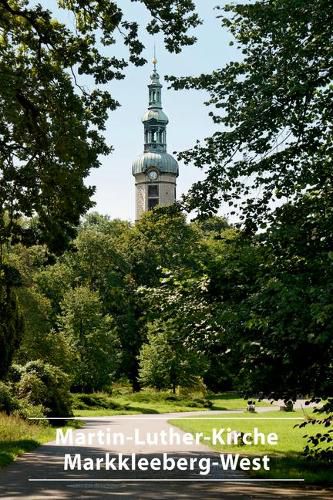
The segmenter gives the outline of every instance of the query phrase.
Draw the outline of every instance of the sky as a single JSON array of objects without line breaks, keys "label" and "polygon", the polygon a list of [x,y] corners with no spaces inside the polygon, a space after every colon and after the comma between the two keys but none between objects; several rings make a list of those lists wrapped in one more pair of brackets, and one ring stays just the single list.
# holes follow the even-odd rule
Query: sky
[{"label": "sky", "polygon": [[[222,67],[236,56],[234,47],[229,46],[230,36],[226,30],[221,28],[220,21],[214,8],[219,0],[195,0],[196,9],[204,23],[193,31],[198,40],[195,45],[184,48],[181,54],[171,54],[164,48],[163,36],[151,36],[145,31],[144,27],[149,19],[146,8],[140,3],[129,0],[121,0],[119,3],[126,19],[137,20],[142,28],[140,32],[141,39],[146,48],[143,55],[149,62],[143,67],[130,66],[125,72],[126,76],[124,80],[111,82],[107,87],[114,98],[121,103],[121,107],[111,112],[107,124],[105,135],[108,144],[112,144],[114,150],[109,156],[101,158],[101,167],[93,171],[87,179],[87,184],[96,186],[96,192],[93,198],[96,204],[94,210],[109,217],[133,221],[135,216],[135,193],[134,178],[131,172],[132,161],[143,152],[143,128],[141,118],[148,106],[148,91],[147,87],[152,69],[153,48],[155,42],[158,62],[157,68],[163,85],[162,94],[163,108],[169,118],[168,132],[168,153],[179,152],[192,147],[197,140],[210,135],[217,129],[208,115],[209,109],[203,104],[207,95],[200,91],[175,91],[167,89],[167,85],[163,80],[164,75],[186,76],[207,73]],[[191,185],[205,175],[201,169],[184,165],[180,162],[180,173],[177,183],[177,196],[187,192]],[[126,55],[126,50],[121,43],[106,48],[112,57]],[[55,0],[49,0],[41,3],[54,11]],[[57,13],[63,21],[70,21],[63,12]]]}]

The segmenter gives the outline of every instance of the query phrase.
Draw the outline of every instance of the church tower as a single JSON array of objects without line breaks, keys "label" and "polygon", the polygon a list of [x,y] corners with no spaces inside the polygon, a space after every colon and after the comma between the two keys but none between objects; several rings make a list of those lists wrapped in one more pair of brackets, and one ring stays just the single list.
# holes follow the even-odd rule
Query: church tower
[{"label": "church tower", "polygon": [[144,127],[144,153],[138,158],[134,162],[132,166],[132,173],[135,178],[136,196],[136,220],[139,220],[142,214],[156,206],[169,206],[176,202],[176,180],[179,174],[178,163],[172,156],[167,153],[166,134],[168,119],[162,109],[161,92],[162,87],[156,68],[157,61],[155,57],[153,60],[154,68],[150,83],[148,86],[149,92],[149,106],[142,119]]}]

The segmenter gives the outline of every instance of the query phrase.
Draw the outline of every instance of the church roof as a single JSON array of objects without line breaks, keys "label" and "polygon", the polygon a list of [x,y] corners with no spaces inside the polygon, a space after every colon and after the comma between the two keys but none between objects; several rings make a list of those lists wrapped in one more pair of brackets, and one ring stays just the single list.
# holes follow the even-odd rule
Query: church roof
[{"label": "church roof", "polygon": [[178,176],[179,172],[178,164],[176,160],[169,154],[164,152],[158,153],[150,152],[146,152],[137,158],[133,163],[132,167],[132,171],[133,175],[144,173],[151,168],[155,167],[161,173],[168,173],[173,174]]},{"label": "church roof", "polygon": [[160,109],[155,109],[148,109],[145,113],[142,118],[142,123],[147,122],[151,120],[155,120],[159,122],[162,122],[166,124],[168,123],[168,118],[165,113]]},{"label": "church roof", "polygon": [[153,62],[154,68],[150,83],[148,86],[149,92],[149,105],[147,110],[143,116],[142,120],[144,127],[144,153],[139,156],[132,164],[132,172],[134,176],[138,174],[145,173],[150,169],[155,167],[161,174],[171,174],[175,176],[179,176],[179,170],[177,160],[166,152],[167,147],[166,140],[166,130],[168,122],[168,118],[162,109],[161,89],[162,88],[156,68],[157,61],[155,56]]}]

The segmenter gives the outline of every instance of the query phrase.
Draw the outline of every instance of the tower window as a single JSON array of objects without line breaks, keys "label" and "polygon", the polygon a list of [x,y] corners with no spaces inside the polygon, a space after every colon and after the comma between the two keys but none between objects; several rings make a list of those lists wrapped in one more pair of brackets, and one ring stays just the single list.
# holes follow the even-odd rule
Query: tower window
[{"label": "tower window", "polygon": [[158,189],[158,185],[149,185],[148,188],[148,197],[158,197],[159,195]]},{"label": "tower window", "polygon": [[159,204],[159,186],[157,185],[148,185],[148,210],[150,210],[152,209]]},{"label": "tower window", "polygon": [[158,205],[159,201],[159,199],[157,198],[150,198],[152,199],[148,199],[148,210],[152,210],[154,207]]}]

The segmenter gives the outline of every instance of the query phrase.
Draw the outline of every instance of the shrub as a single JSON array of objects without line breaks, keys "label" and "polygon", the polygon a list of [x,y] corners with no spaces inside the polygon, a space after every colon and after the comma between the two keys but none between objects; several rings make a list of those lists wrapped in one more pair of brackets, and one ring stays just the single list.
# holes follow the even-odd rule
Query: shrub
[{"label": "shrub", "polygon": [[213,404],[210,400],[199,398],[195,398],[187,405],[191,407],[202,408],[210,408],[214,405]]},{"label": "shrub", "polygon": [[167,401],[177,401],[179,398],[175,395],[171,395],[169,396],[168,396],[164,399]]},{"label": "shrub", "polygon": [[[13,415],[18,416],[26,420],[30,418],[45,418],[46,416],[46,412],[44,406],[40,404],[38,405],[34,405],[29,403],[25,400],[21,400],[20,399],[18,408],[13,412]],[[45,421],[41,421],[37,423],[43,425],[47,425],[47,421],[43,420]]]},{"label": "shrub", "polygon": [[21,379],[23,367],[21,365],[13,363],[9,369],[8,374],[8,379],[15,383],[17,382]]},{"label": "shrub", "polygon": [[57,367],[45,362],[38,360],[27,363],[22,369],[22,375],[18,385],[18,390],[20,397],[26,401],[26,403],[33,405],[42,405],[47,416],[50,417],[66,417],[72,415],[71,408],[71,398],[69,390],[70,384],[70,379],[64,372]]},{"label": "shrub", "polygon": [[74,409],[104,408],[102,409],[120,409],[122,406],[112,401],[108,395],[101,393],[97,393],[93,394],[74,394],[73,397],[74,401],[73,402]]},{"label": "shrub", "polygon": [[32,404],[38,405],[42,401],[46,401],[48,389],[36,373],[25,373],[20,380],[17,385],[18,394],[19,398],[22,398],[28,401]]}]

